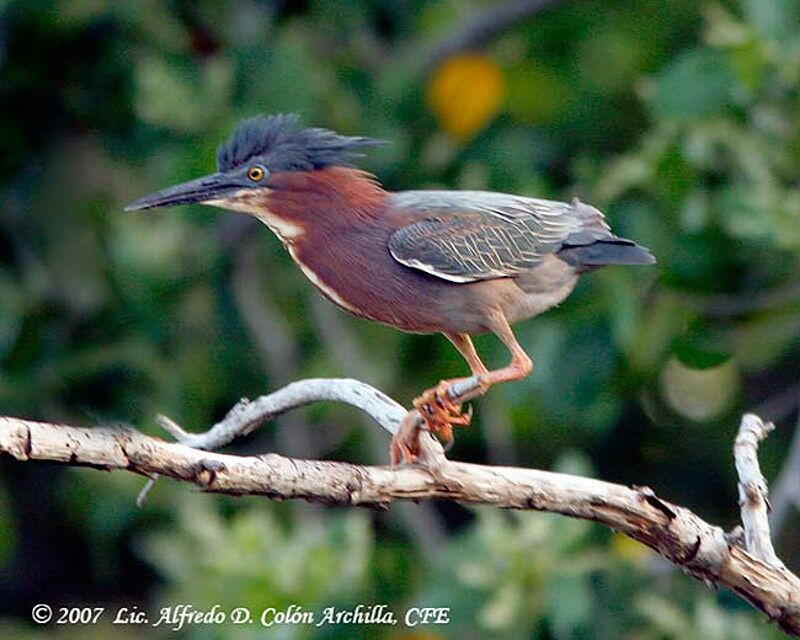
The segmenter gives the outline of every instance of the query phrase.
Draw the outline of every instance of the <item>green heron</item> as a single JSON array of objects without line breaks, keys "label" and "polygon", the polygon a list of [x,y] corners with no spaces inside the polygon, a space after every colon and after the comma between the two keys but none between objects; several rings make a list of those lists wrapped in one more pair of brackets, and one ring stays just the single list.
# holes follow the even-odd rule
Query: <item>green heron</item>
[{"label": "green heron", "polygon": [[[575,199],[568,203],[483,191],[385,191],[375,177],[351,165],[363,149],[383,142],[369,138],[344,136],[322,128],[300,128],[294,114],[249,118],[217,149],[217,172],[146,196],[125,207],[129,211],[194,203],[208,204],[252,215],[268,226],[279,238],[299,267],[324,296],[350,313],[410,332],[444,334],[465,358],[483,393],[495,383],[519,380],[532,372],[532,361],[515,338],[510,325],[543,312],[564,300],[573,289],[580,274],[602,266],[650,264],[656,261],[647,249],[613,234],[600,211]],[[429,430],[450,440],[453,426],[469,424],[469,418],[447,390],[458,379],[443,381],[413,401]],[[487,332],[495,333],[512,354],[509,365],[489,372],[477,353],[469,336]],[[414,460],[414,450],[394,437],[392,459]]]}]

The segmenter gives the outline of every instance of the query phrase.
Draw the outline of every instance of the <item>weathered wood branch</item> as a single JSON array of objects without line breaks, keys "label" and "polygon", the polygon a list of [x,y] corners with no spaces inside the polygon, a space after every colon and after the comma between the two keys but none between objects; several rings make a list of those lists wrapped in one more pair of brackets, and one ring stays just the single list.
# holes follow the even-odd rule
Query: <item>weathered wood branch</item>
[{"label": "weathered wood branch", "polygon": [[774,428],[774,423],[764,422],[755,414],[745,414],[742,419],[739,431],[734,444],[735,463],[739,479],[739,501],[744,534],[745,548],[755,557],[776,567],[785,567],[778,558],[774,550],[771,538],[768,517],[769,507],[767,482],[761,473],[757,455],[758,443],[765,438]]},{"label": "weathered wood branch", "polygon": [[[277,499],[300,498],[328,503],[386,508],[394,500],[421,500],[437,498],[509,508],[547,511],[597,522],[638,540],[706,584],[727,586],[769,616],[788,634],[800,637],[800,580],[765,550],[763,538],[770,536],[765,524],[766,503],[755,454],[756,442],[769,431],[756,416],[745,416],[737,443],[737,466],[746,499],[743,503],[745,535],[749,551],[742,547],[735,538],[686,509],[659,498],[648,487],[629,487],[588,478],[530,469],[469,464],[446,460],[440,444],[424,433],[421,439],[420,465],[396,467],[364,466],[338,462],[292,459],[275,454],[241,457],[216,453],[143,435],[133,429],[85,428],[0,417],[0,451],[22,461],[45,460],[105,469],[123,469],[147,476],[161,475],[195,484],[204,491],[237,495],[252,494]],[[314,381],[295,383],[264,399],[240,405],[206,434],[188,434],[172,423],[167,423],[175,437],[209,449],[253,429],[263,418],[320,399],[353,403],[375,416],[390,432],[396,430],[402,407],[378,391],[357,381]],[[748,488],[754,478],[756,490],[751,496]]]}]

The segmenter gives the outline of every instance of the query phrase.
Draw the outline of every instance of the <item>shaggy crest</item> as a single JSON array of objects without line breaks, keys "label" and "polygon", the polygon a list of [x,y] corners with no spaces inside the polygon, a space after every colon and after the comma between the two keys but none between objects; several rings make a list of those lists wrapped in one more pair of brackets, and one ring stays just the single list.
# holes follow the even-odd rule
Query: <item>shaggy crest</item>
[{"label": "shaggy crest", "polygon": [[256,157],[271,170],[308,170],[334,166],[349,166],[351,161],[363,155],[358,149],[385,144],[382,140],[363,137],[344,136],[323,128],[298,128],[299,117],[291,113],[267,116],[257,116],[244,121],[234,132],[228,141],[217,148],[217,171],[227,171],[244,164]]}]

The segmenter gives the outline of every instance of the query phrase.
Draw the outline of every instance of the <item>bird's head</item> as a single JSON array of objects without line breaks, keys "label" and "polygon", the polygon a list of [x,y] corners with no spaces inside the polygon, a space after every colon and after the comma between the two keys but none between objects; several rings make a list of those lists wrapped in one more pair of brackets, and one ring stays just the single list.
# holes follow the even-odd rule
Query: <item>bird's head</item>
[{"label": "bird's head", "polygon": [[128,205],[124,210],[132,211],[195,203],[210,204],[230,209],[252,212],[258,209],[260,201],[276,187],[280,175],[290,172],[307,172],[337,166],[350,166],[350,162],[359,156],[362,148],[383,144],[380,140],[362,137],[344,136],[323,128],[299,128],[297,115],[256,116],[243,122],[228,140],[217,148],[217,171],[209,175],[153,193]]}]

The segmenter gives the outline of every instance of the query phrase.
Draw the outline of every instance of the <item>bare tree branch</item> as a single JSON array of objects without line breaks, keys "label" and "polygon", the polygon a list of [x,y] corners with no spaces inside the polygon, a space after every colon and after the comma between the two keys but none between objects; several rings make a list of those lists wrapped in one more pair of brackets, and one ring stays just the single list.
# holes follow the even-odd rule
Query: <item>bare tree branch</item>
[{"label": "bare tree branch", "polygon": [[[263,423],[296,408],[315,402],[330,401],[342,402],[362,409],[387,431],[394,434],[407,413],[403,407],[374,387],[353,379],[306,379],[289,384],[275,392],[252,401],[242,398],[226,415],[222,420],[203,433],[189,433],[166,416],[157,416],[158,424],[181,444],[198,449],[209,450],[220,449],[237,438],[249,434]],[[152,473],[136,500],[138,506],[142,506],[159,477],[158,473]]]},{"label": "bare tree branch", "polygon": [[761,472],[757,456],[758,444],[775,428],[772,422],[763,422],[757,415],[747,413],[743,416],[738,434],[735,440],[734,447],[735,464],[739,478],[739,498],[744,535],[745,547],[751,555],[769,564],[782,568],[783,564],[776,555],[771,541],[768,518],[769,505],[767,483]]},{"label": "bare tree branch", "polygon": [[[123,469],[150,477],[157,474],[192,483],[207,492],[263,495],[273,499],[300,498],[327,503],[385,508],[395,500],[449,499],[465,503],[554,512],[603,524],[644,544],[708,585],[724,584],[770,617],[787,633],[800,637],[800,580],[767,552],[762,538],[769,534],[762,521],[766,486],[754,460],[756,444],[769,431],[756,416],[745,416],[736,447],[737,466],[745,498],[745,535],[750,551],[740,546],[719,527],[711,525],[687,509],[660,499],[647,487],[629,487],[588,478],[529,469],[461,463],[447,460],[439,443],[427,434],[421,434],[419,465],[396,467],[352,465],[347,463],[287,458],[276,454],[241,457],[214,453],[150,437],[131,429],[83,428],[0,417],[0,451],[20,460],[46,460],[105,469]],[[310,380],[297,383],[232,411],[224,421],[204,434],[188,434],[174,424],[169,427],[175,435],[198,446],[216,445],[253,428],[263,417],[320,399],[352,402],[394,429],[402,408],[375,389],[353,380]],[[418,421],[413,411],[405,420]]]},{"label": "bare tree branch", "polygon": [[160,425],[181,443],[192,448],[211,450],[219,449],[238,437],[249,434],[262,423],[298,407],[321,401],[332,401],[345,403],[358,408],[366,413],[391,434],[397,431],[408,411],[401,405],[370,385],[354,379],[320,378],[311,378],[291,383],[277,391],[252,401],[244,399],[234,406],[222,420],[203,433],[189,433],[170,420],[163,417],[159,418]]}]

